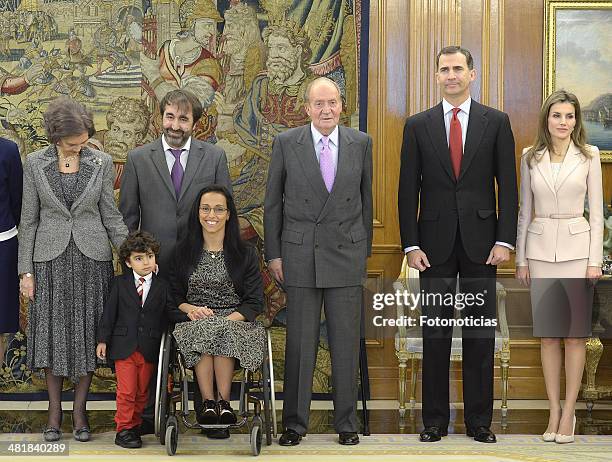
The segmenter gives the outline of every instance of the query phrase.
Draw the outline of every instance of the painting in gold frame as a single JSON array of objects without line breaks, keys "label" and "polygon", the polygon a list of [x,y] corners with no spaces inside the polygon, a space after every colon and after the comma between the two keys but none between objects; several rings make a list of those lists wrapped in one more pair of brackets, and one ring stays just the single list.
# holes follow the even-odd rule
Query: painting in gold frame
[{"label": "painting in gold frame", "polygon": [[600,150],[602,162],[612,162],[612,80],[609,73],[612,68],[612,50],[610,46],[612,39],[612,0],[573,1],[561,0],[545,0],[545,26],[543,94],[545,98],[555,90],[563,88],[576,94],[581,103],[582,112],[589,143],[598,146]]}]

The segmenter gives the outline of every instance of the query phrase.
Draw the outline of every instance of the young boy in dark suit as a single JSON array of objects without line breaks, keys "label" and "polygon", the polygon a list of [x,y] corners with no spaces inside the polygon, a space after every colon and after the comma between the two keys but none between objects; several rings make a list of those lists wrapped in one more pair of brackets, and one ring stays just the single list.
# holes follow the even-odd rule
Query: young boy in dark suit
[{"label": "young boy in dark suit", "polygon": [[130,270],[115,278],[98,329],[98,342],[96,353],[98,358],[114,361],[117,380],[117,389],[116,393],[117,409],[115,420],[117,427],[116,444],[125,448],[141,448],[142,442],[137,430],[142,421],[141,415],[148,398],[148,386],[151,376],[156,369],[156,364],[162,332],[166,329],[168,321],[175,322],[187,321],[188,317],[175,306],[169,285],[155,274],[156,264],[156,257],[159,253],[160,244],[151,234],[139,231],[131,232],[119,249],[119,259],[124,262]]}]

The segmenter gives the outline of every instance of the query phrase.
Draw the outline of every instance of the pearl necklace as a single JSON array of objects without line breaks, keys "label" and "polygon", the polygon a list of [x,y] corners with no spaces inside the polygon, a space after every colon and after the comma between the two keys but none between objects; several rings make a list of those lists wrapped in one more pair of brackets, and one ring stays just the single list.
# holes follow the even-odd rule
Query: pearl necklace
[{"label": "pearl necklace", "polygon": [[58,159],[59,157],[60,162],[64,162],[64,164],[66,168],[70,168],[70,166],[71,162],[79,157],[79,155],[65,156],[65,157],[58,154]]}]

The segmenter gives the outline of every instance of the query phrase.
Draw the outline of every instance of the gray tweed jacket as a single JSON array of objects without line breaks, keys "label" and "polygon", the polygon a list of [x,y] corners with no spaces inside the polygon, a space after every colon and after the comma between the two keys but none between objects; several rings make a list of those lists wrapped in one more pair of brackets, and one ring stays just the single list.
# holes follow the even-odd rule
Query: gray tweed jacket
[{"label": "gray tweed jacket", "polygon": [[83,149],[77,183],[76,199],[69,210],[63,197],[57,163],[57,152],[54,145],[29,154],[26,158],[24,165],[24,180],[21,221],[19,231],[19,245],[18,270],[20,274],[33,271],[33,262],[41,262],[53,260],[66,249],[72,236],[78,248],[85,256],[98,261],[112,261],[112,253],[109,241],[117,248],[127,235],[128,231],[114,201],[113,189],[114,173],[111,156],[103,152],[87,148]]}]

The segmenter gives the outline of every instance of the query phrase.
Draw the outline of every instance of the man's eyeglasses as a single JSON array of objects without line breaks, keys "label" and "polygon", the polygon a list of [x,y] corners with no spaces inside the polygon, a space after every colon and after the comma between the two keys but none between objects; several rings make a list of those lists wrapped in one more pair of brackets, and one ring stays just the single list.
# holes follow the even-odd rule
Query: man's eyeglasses
[{"label": "man's eyeglasses", "polygon": [[220,206],[216,206],[212,208],[209,206],[202,206],[198,209],[204,214],[207,215],[212,211],[218,216],[223,214],[228,210],[226,207]]}]

